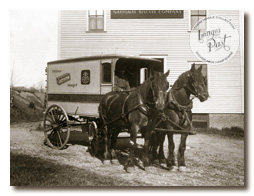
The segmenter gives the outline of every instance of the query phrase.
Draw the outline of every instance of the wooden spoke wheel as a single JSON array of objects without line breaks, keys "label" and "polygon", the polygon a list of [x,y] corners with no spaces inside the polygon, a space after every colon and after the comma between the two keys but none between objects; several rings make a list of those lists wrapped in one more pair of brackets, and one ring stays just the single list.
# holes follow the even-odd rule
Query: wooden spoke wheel
[{"label": "wooden spoke wheel", "polygon": [[97,126],[95,122],[93,120],[89,125],[88,134],[89,138],[89,142],[91,142],[94,138],[95,140],[95,138],[97,135]]},{"label": "wooden spoke wheel", "polygon": [[96,124],[93,120],[89,125],[88,136],[89,134],[89,141],[90,147],[89,145],[89,150],[92,156],[97,156],[99,151],[99,140],[98,129]]},{"label": "wooden spoke wheel", "polygon": [[69,139],[70,133],[70,126],[68,117],[66,113],[62,107],[58,105],[51,105],[47,110],[45,114],[44,121],[44,125],[45,131],[44,129],[45,140],[45,144],[55,149],[61,149],[65,147]]}]

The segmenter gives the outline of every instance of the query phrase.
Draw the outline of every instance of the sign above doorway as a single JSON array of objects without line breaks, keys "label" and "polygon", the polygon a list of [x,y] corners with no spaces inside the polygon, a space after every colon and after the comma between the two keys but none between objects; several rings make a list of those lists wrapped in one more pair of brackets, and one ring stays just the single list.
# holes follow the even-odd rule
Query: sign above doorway
[{"label": "sign above doorway", "polygon": [[171,18],[176,19],[183,18],[183,10],[111,10],[111,19],[156,19],[160,18],[169,19]]}]

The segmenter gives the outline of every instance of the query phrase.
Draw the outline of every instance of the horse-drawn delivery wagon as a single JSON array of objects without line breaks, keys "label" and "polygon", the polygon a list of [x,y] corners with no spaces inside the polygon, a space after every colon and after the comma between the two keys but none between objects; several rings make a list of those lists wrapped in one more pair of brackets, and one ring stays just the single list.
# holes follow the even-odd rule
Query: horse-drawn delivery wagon
[{"label": "horse-drawn delivery wagon", "polygon": [[[145,140],[144,147],[144,156],[143,160],[144,166],[149,164],[149,154],[153,148],[155,158],[158,145],[160,149],[159,159],[165,159],[163,151],[163,144],[166,133],[170,139],[172,144],[172,133],[182,134],[181,143],[179,149],[179,166],[185,165],[184,160],[184,156],[187,134],[194,134],[192,128],[191,117],[192,101],[191,94],[198,98],[202,102],[208,99],[208,94],[207,87],[201,72],[202,67],[196,68],[194,63],[191,69],[181,74],[168,92],[169,84],[167,79],[169,71],[164,74],[158,71],[161,64],[160,60],[138,57],[114,55],[102,55],[100,56],[83,57],[49,62],[47,68],[47,109],[45,113],[44,123],[45,131],[45,143],[53,148],[60,149],[64,148],[68,142],[72,126],[81,126],[82,131],[88,132],[91,151],[95,154],[102,145],[103,160],[112,160],[116,158],[115,147],[116,142],[119,132],[127,130],[130,134],[130,154],[125,164],[125,169],[133,165],[133,156],[138,132],[141,133]],[[168,165],[174,165],[173,152],[168,157]],[[171,152],[174,146],[173,144],[169,146]],[[151,141],[155,138],[155,143]],[[160,132],[159,136],[156,132]]]},{"label": "horse-drawn delivery wagon", "polygon": [[82,126],[82,130],[85,130],[89,132],[90,139],[92,139],[99,122],[99,113],[98,108],[100,101],[105,94],[109,92],[121,89],[121,86],[117,86],[117,82],[121,76],[118,76],[124,68],[126,72],[124,77],[119,80],[125,80],[129,86],[129,88],[133,88],[139,85],[151,75],[152,71],[161,66],[160,60],[132,56],[110,55],[101,55],[99,56],[92,56],[84,57],[53,61],[48,63],[46,71],[47,77],[47,109],[45,113],[44,123],[45,131],[45,141],[51,148],[61,149],[66,145],[69,139],[71,128],[74,126]]}]

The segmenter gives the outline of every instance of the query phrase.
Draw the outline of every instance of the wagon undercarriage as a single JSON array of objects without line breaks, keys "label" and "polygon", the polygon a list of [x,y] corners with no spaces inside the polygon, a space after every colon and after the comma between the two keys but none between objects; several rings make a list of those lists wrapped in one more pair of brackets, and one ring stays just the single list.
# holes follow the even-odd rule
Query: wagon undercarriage
[{"label": "wagon undercarriage", "polygon": [[[82,119],[82,121],[72,116],[68,116],[64,109],[60,106],[55,104],[49,107],[45,112],[44,125],[45,129],[44,133],[45,137],[45,144],[52,148],[57,149],[64,149],[68,143],[70,136],[72,127],[80,126],[88,133],[90,145],[94,145],[99,142],[99,138],[103,136],[103,128],[107,125],[102,125],[100,129],[95,121],[96,118]],[[187,134],[192,135],[196,134],[194,131],[187,129],[176,130],[172,129],[164,129],[156,127],[153,131],[156,132],[160,132],[178,134]],[[117,121],[122,117],[120,117],[114,120]],[[114,124],[114,121],[110,122]]]}]

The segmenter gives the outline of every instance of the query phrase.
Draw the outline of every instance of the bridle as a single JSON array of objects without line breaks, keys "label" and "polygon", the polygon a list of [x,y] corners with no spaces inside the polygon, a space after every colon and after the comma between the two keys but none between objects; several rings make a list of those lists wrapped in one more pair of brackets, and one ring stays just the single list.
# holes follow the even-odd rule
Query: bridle
[{"label": "bridle", "polygon": [[154,80],[152,80],[150,86],[152,94],[152,101],[147,100],[149,99],[145,99],[142,97],[142,93],[141,96],[143,99],[143,103],[148,105],[150,107],[155,105],[156,103],[155,98],[155,94],[154,90],[153,85]]},{"label": "bridle", "polygon": [[[151,86],[150,86],[152,93],[152,99],[154,100],[150,101],[146,99],[144,103],[145,104],[149,106],[149,108],[154,107],[156,104],[155,96],[156,98],[153,86],[153,83],[156,81],[152,80],[151,82]],[[159,97],[163,97],[165,93],[163,90],[159,90]]]},{"label": "bridle", "polygon": [[[196,85],[196,83],[192,81],[191,84],[191,88],[189,85],[188,87],[189,82],[189,78],[192,77],[193,78],[191,73],[189,73],[188,76],[188,81],[187,85],[185,85],[184,87],[188,89],[191,93],[192,94],[196,97],[198,98],[198,97],[202,95],[197,91],[197,87],[201,85],[205,85],[204,82],[200,83],[201,84]],[[194,90],[192,90],[193,87]]]}]

